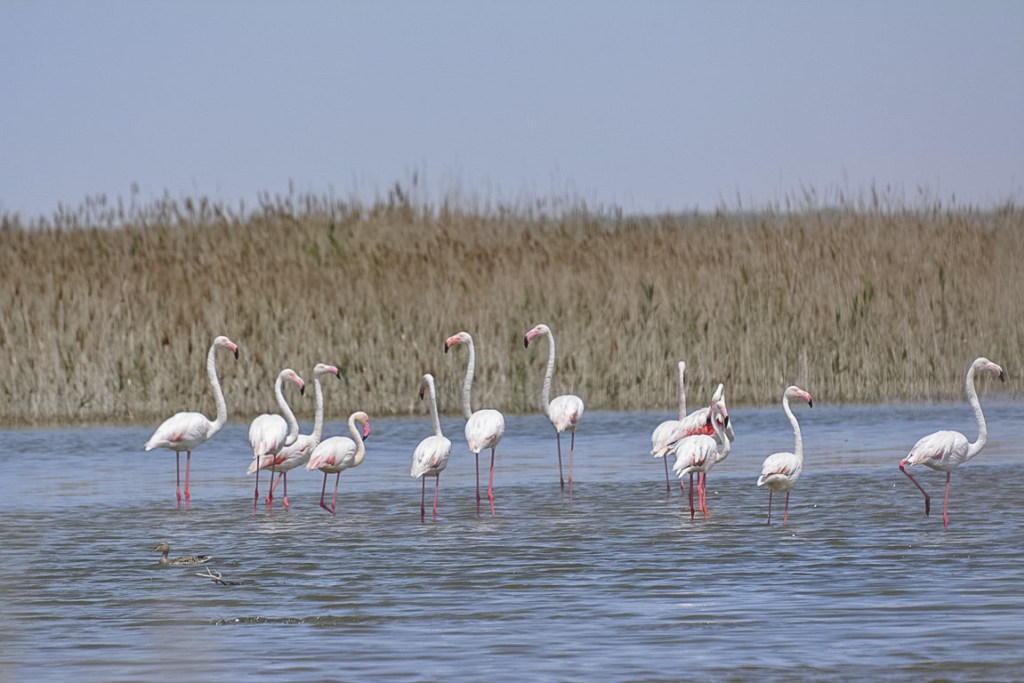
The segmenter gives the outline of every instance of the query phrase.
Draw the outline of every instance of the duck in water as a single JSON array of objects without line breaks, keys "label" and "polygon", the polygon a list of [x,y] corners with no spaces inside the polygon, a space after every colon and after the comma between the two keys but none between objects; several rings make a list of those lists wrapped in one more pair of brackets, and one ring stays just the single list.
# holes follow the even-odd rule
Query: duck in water
[{"label": "duck in water", "polygon": [[161,542],[151,549],[155,552],[162,552],[162,556],[159,561],[161,565],[194,565],[206,563],[214,557],[210,555],[204,555],[184,556],[171,559],[168,556],[170,548],[168,542]]}]

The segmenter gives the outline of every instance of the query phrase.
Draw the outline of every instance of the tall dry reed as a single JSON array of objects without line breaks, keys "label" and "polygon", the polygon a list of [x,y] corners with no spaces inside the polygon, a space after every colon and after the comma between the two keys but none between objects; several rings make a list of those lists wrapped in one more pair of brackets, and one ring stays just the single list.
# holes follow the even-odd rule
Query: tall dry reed
[{"label": "tall dry reed", "polygon": [[[547,350],[543,343],[523,349],[522,334],[538,321],[550,324],[559,343],[554,392],[581,394],[590,409],[673,408],[677,359],[687,360],[690,395],[696,404],[720,381],[727,384],[731,404],[774,402],[790,382],[806,387],[823,403],[958,398],[968,362],[984,354],[1008,368],[1012,394],[1024,345],[1020,308],[1024,292],[1024,209],[1011,205],[991,211],[935,206],[917,209],[851,203],[837,208],[636,217],[581,208],[546,211],[543,205],[475,210],[449,205],[417,206],[399,186],[373,206],[319,197],[263,197],[256,210],[232,210],[204,199],[164,200],[128,207],[99,198],[44,219],[24,223],[17,215],[0,215],[0,422],[7,425],[95,422],[154,423],[179,409],[214,411],[202,364],[213,336],[225,333],[240,345],[241,359],[219,358],[231,419],[247,419],[274,406],[271,386],[278,371],[287,365],[306,375],[317,361],[336,363],[345,381],[328,385],[328,416],[336,419],[359,407],[379,415],[417,412],[416,387],[424,370],[437,375],[442,410],[456,412],[466,353],[443,354],[444,338],[462,329],[473,333],[479,354],[474,404],[514,412],[536,410]],[[309,420],[313,401],[299,398],[297,413]]]}]

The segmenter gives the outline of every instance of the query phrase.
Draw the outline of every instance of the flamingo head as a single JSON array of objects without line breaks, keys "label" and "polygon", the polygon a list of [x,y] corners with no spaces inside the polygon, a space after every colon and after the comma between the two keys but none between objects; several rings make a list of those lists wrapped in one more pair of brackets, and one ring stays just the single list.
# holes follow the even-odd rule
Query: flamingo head
[{"label": "flamingo head", "polygon": [[524,347],[528,347],[531,340],[537,336],[543,334],[550,334],[550,328],[544,324],[538,324],[524,335]]},{"label": "flamingo head", "polygon": [[225,348],[232,352],[237,360],[239,354],[237,345],[227,337],[222,335],[217,337],[214,341],[215,345]]},{"label": "flamingo head", "polygon": [[1004,370],[997,364],[983,357],[976,359],[973,365],[973,367],[987,370],[998,376],[1000,380],[1005,382],[1006,379]]},{"label": "flamingo head", "polygon": [[360,411],[352,414],[352,419],[357,423],[362,425],[362,438],[365,440],[369,438],[371,433],[369,417],[365,412]]},{"label": "flamingo head", "polygon": [[419,391],[419,396],[422,401],[425,397],[426,392],[429,387],[433,387],[434,380],[431,374],[427,373],[423,377],[420,384]]},{"label": "flamingo head", "polygon": [[807,403],[809,407],[813,408],[813,401],[811,395],[806,391],[796,386],[791,386],[785,391],[786,395],[792,398],[799,398]]},{"label": "flamingo head", "polygon": [[299,389],[300,395],[304,395],[305,382],[293,369],[284,369],[281,374],[281,378],[293,382]]},{"label": "flamingo head", "polygon": [[448,338],[445,343],[444,350],[446,354],[450,348],[458,344],[467,344],[471,342],[471,337],[468,332],[462,331]]},{"label": "flamingo head", "polygon": [[335,366],[322,363],[318,363],[314,368],[314,376],[317,377],[329,374],[332,374],[341,379],[340,370]]}]

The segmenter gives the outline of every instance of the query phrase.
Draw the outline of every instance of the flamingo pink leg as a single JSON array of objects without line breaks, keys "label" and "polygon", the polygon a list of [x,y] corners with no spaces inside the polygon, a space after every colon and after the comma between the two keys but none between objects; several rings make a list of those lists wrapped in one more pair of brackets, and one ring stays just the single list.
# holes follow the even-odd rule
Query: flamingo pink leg
[{"label": "flamingo pink leg", "polygon": [[671,489],[669,476],[668,465],[668,459],[667,454],[661,459],[663,459],[665,471],[666,483],[666,495],[671,495]]},{"label": "flamingo pink leg", "polygon": [[421,478],[421,523],[425,523],[425,476]]},{"label": "flamingo pink leg", "polygon": [[325,471],[323,479],[322,492],[320,502],[320,506],[324,509],[330,511],[325,502],[325,498],[326,486],[328,474]]},{"label": "flamingo pink leg", "polygon": [[439,491],[439,473],[435,479],[435,491],[433,505],[433,518],[436,522],[437,516],[438,493]]},{"label": "flamingo pink leg", "polygon": [[767,524],[770,525],[771,521],[772,496],[773,491],[769,488],[769,499],[767,519]]},{"label": "flamingo pink leg", "polygon": [[784,512],[784,527],[788,522],[788,505],[789,501],[790,493],[791,492],[787,491]]},{"label": "flamingo pink leg", "polygon": [[191,450],[187,451],[186,468],[185,488],[184,495],[185,497],[186,509],[190,509],[190,488],[189,484],[190,480],[190,468]]},{"label": "flamingo pink leg", "polygon": [[924,496],[925,502],[925,513],[927,517],[930,513],[930,496],[911,474],[905,469],[904,463],[900,462],[899,468],[914,484]]},{"label": "flamingo pink leg", "polygon": [[691,519],[694,519],[695,514],[695,510],[693,502],[693,473],[691,472],[689,476],[689,503],[690,507]]},{"label": "flamingo pink leg", "polygon": [[[264,504],[268,507],[272,507],[273,503],[273,486],[271,485],[267,496]],[[271,484],[273,484],[275,478],[276,470],[276,456],[274,456],[274,460],[271,465],[270,472],[271,480]]]},{"label": "flamingo pink leg", "polygon": [[287,491],[287,472],[284,472],[279,475],[279,479],[283,478],[284,482],[284,491],[283,504],[285,509],[288,510],[290,507]]},{"label": "flamingo pink leg", "polygon": [[492,516],[495,516],[494,498],[493,489],[493,482],[495,458],[495,448],[492,446],[491,453],[491,462],[489,479],[488,490],[488,499],[489,499]]},{"label": "flamingo pink leg", "polygon": [[180,483],[180,452],[176,452],[176,490],[178,505],[179,510],[181,506],[182,495]]},{"label": "flamingo pink leg", "polygon": [[706,486],[706,473],[698,473],[698,488],[699,498],[702,514],[706,519],[708,516]]},{"label": "flamingo pink leg", "polygon": [[336,514],[336,500],[338,491],[338,487],[340,482],[340,472],[338,472],[336,476],[336,481],[330,511],[332,515]]},{"label": "flamingo pink leg", "polygon": [[560,432],[556,431],[556,440],[558,451],[558,458],[560,478],[560,482],[561,490],[565,490],[565,483],[564,478],[562,472],[562,462],[560,446]]},{"label": "flamingo pink leg", "polygon": [[254,495],[253,514],[256,514],[257,505],[259,494],[258,486],[260,470],[257,467],[256,474],[255,484],[254,491]]},{"label": "flamingo pink leg", "polygon": [[943,513],[944,528],[948,529],[949,524],[948,515],[948,499],[949,495],[950,485],[951,472],[947,471],[946,476],[946,481],[944,501],[944,515]]},{"label": "flamingo pink leg", "polygon": [[480,508],[481,496],[480,492],[479,471],[479,453],[475,453],[476,467],[476,514],[479,518],[480,512]]},{"label": "flamingo pink leg", "polygon": [[574,449],[574,445],[575,431],[571,432],[570,456],[569,471],[568,484],[571,492],[573,481],[573,471]]}]

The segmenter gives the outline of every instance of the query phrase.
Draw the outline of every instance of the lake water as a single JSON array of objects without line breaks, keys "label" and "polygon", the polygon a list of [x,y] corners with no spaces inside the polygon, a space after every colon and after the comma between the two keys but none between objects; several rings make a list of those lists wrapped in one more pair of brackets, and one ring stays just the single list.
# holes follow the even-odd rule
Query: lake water
[{"label": "lake water", "polygon": [[[0,431],[0,611],[0,681],[295,680],[788,680],[1019,680],[1024,673],[1024,457],[1024,404],[985,400],[991,440],[983,454],[953,474],[949,531],[941,525],[943,474],[916,468],[933,499],[933,516],[923,515],[923,498],[896,466],[918,437],[939,428],[960,429],[973,439],[977,431],[967,404],[864,407],[795,406],[805,434],[805,472],[791,498],[789,526],[781,525],[781,495],[770,527],[765,525],[767,491],[754,485],[765,455],[793,447],[790,428],[780,408],[731,410],[737,438],[731,456],[709,476],[710,519],[692,519],[677,486],[666,498],[662,463],[647,455],[651,430],[671,413],[587,413],[579,429],[573,499],[560,495],[553,432],[542,415],[509,416],[496,471],[496,517],[476,517],[472,458],[464,446],[461,418],[442,420],[454,454],[441,482],[440,520],[419,524],[420,483],[408,476],[412,449],[430,430],[428,418],[375,420],[365,463],[343,474],[336,518],[317,507],[323,475],[294,470],[289,483],[291,510],[253,513],[246,425],[232,424],[193,456],[192,510],[176,509],[173,453],[141,451],[153,427]],[[164,539],[176,554],[213,553],[211,567],[239,585],[221,585],[194,575],[201,567],[161,567],[150,547]],[[342,433],[341,422],[328,422],[326,435]]]}]

